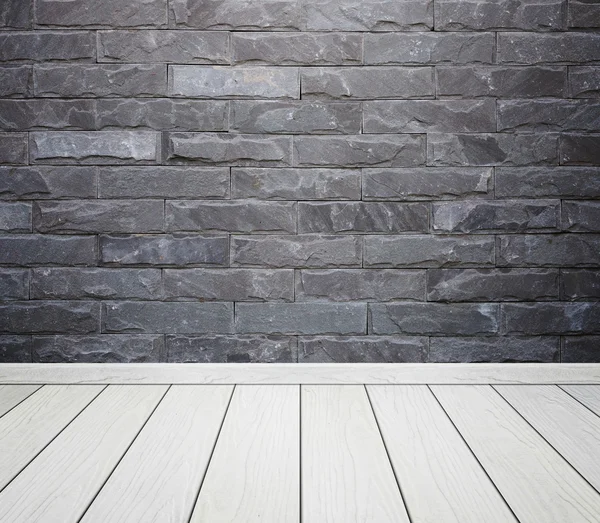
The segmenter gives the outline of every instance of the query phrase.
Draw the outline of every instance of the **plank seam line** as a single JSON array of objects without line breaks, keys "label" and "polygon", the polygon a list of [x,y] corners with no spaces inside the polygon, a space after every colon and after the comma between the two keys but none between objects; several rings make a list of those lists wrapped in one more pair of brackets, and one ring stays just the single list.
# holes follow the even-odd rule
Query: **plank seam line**
[{"label": "plank seam line", "polygon": [[600,418],[600,414],[598,413],[587,405],[582,401],[572,394],[563,388],[563,386],[557,385],[557,387],[561,389],[561,390],[572,398],[588,410],[596,416]]},{"label": "plank seam line", "polygon": [[32,396],[37,392],[42,389],[44,385],[40,385],[42,386],[38,386],[38,388],[33,391],[28,395],[21,400],[11,408],[4,413],[4,414],[0,415],[0,419],[1,418],[6,415]]},{"label": "plank seam line", "polygon": [[225,420],[227,416],[237,385],[233,385],[229,399],[226,407],[224,411],[220,426],[218,431],[208,460],[197,492],[193,503],[191,506],[191,510],[189,516],[186,521],[190,523],[192,519],[202,488],[212,462],[213,456],[223,428]]},{"label": "plank seam line", "polygon": [[508,502],[481,462],[478,457],[454,422],[454,421],[444,407],[435,393],[428,384],[427,387],[447,417],[462,440],[465,444],[480,467],[505,504],[517,522],[521,523],[521,520],[517,516]]},{"label": "plank seam line", "polygon": [[557,455],[561,458],[597,493],[600,494],[600,491],[594,487],[570,461],[553,445],[546,438],[538,429],[529,422],[521,412],[492,385],[492,389],[522,418],[532,429],[536,433],[555,451]]},{"label": "plank seam line", "polygon": [[24,470],[52,443],[84,412],[89,406],[92,403],[105,391],[108,385],[104,385],[104,387],[81,409],[54,437],[35,454],[14,476],[4,487],[0,489],[0,493],[2,493]]},{"label": "plank seam line", "polygon": [[364,390],[373,416],[374,421],[382,443],[390,466],[398,489],[404,506],[408,517],[409,523],[413,523],[413,518],[411,517],[410,510],[404,496],[404,494],[400,485],[400,482],[392,461],[382,432],[366,385],[362,385]]},{"label": "plank seam line", "polygon": [[111,477],[131,448],[134,443],[149,421],[152,417],[158,407],[162,402],[164,398],[171,388],[173,386],[169,385],[163,394],[142,425],[115,465],[106,478],[81,515],[77,520],[77,523],[81,522],[85,515],[89,510]]}]

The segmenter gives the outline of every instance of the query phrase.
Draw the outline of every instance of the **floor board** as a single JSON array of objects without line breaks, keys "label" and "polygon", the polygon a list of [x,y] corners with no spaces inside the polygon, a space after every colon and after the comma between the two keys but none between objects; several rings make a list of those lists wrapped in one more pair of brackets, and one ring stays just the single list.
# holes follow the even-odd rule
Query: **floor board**
[{"label": "floor board", "polygon": [[9,411],[40,388],[40,385],[0,385],[0,417],[7,413]]},{"label": "floor board", "polygon": [[600,416],[600,385],[590,385],[588,386],[563,386],[560,387],[595,413]]}]

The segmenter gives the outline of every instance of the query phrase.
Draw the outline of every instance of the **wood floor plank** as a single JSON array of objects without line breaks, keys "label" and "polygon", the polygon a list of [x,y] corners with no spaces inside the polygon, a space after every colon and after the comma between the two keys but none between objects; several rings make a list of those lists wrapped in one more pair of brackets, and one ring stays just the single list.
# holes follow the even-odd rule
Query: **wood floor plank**
[{"label": "wood floor plank", "polygon": [[600,386],[596,385],[579,385],[575,386],[560,386],[563,389],[598,415],[600,417]]},{"label": "wood floor plank", "polygon": [[0,491],[49,443],[101,392],[104,386],[96,385],[51,385],[43,387],[0,419],[0,486]]},{"label": "wood floor plank", "polygon": [[233,386],[206,386],[185,385],[171,387],[152,416],[83,518],[81,523],[184,523],[188,522],[232,392]]},{"label": "wood floor plank", "polygon": [[191,519],[191,523],[299,523],[299,386],[238,386],[235,390]]},{"label": "wood floor plank", "polygon": [[395,478],[364,387],[356,385],[342,386],[302,386],[302,511],[304,523],[335,523],[359,522],[364,523],[400,523],[409,521]]},{"label": "wood floor plank", "polygon": [[40,385],[0,385],[0,417],[5,414],[21,402],[40,388]]},{"label": "wood floor plank", "polygon": [[427,386],[377,386],[367,387],[379,425],[409,512],[412,523],[518,523],[512,513],[467,446]]},{"label": "wood floor plank", "polygon": [[584,406],[556,386],[543,385],[537,386],[497,386],[497,390],[548,442],[600,492],[600,418]]},{"label": "wood floor plank", "polygon": [[164,386],[110,386],[100,393],[97,397],[41,454],[0,493],[0,522],[5,523],[73,523],[77,522],[133,440],[168,388]]},{"label": "wood floor plank", "polygon": [[431,386],[433,391],[521,523],[586,523],[597,522],[600,511],[600,495],[524,420],[491,386]]}]

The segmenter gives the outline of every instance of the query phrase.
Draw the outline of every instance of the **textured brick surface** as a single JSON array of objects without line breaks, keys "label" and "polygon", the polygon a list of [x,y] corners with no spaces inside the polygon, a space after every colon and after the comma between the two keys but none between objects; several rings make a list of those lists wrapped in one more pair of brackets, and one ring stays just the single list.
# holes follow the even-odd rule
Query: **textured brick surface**
[{"label": "textured brick surface", "polygon": [[347,362],[600,362],[600,3],[591,0],[0,0],[0,362]]}]

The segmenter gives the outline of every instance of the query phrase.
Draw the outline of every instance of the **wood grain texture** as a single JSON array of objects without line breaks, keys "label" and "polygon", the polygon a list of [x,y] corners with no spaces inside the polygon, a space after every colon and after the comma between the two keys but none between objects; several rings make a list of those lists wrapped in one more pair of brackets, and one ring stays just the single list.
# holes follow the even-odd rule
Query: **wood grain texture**
[{"label": "wood grain texture", "polygon": [[81,523],[176,523],[189,521],[195,500],[215,443],[233,388],[229,386],[174,386],[168,392],[146,425],[83,518]]},{"label": "wood grain texture", "polygon": [[303,520],[307,522],[336,523],[360,522],[365,523],[400,523],[409,521],[376,421],[363,386],[325,386],[302,386],[302,508]]},{"label": "wood grain texture", "polygon": [[12,409],[22,401],[39,389],[41,385],[0,385],[0,417],[2,416]]},{"label": "wood grain texture", "polygon": [[412,523],[504,523],[517,521],[429,389],[425,386],[367,386],[376,416],[411,518]]},{"label": "wood grain texture", "polygon": [[238,386],[235,390],[212,458],[191,519],[191,523],[225,522],[230,523],[300,523],[299,492],[299,448],[299,388],[295,386]]},{"label": "wood grain texture", "polygon": [[590,409],[600,416],[600,386],[562,386],[561,388],[567,392]]},{"label": "wood grain texture", "polygon": [[43,387],[0,419],[0,482],[0,491],[49,443],[101,392],[104,387],[99,385],[50,385]]},{"label": "wood grain texture", "polygon": [[74,523],[78,521],[123,455],[166,391],[166,386],[111,386],[106,389],[20,474],[0,494],[0,520],[4,523]]},{"label": "wood grain texture", "polygon": [[511,406],[490,386],[432,386],[433,391],[521,523],[588,523],[597,522],[600,511],[600,496]]},{"label": "wood grain texture", "polygon": [[180,364],[143,363],[139,364],[20,364],[0,365],[0,384],[68,384],[72,383],[123,384],[447,384],[600,384],[600,364],[436,364],[432,363],[372,364],[365,363],[357,364],[272,364]]}]

